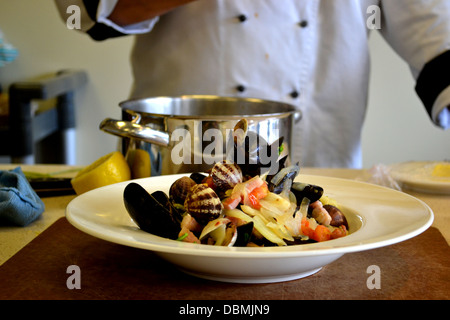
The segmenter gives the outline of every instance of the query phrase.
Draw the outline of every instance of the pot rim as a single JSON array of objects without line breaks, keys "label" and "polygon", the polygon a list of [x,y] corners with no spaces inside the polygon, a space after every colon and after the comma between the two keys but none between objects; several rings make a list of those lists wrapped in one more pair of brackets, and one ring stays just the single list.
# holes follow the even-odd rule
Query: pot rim
[{"label": "pot rim", "polygon": [[[288,116],[296,114],[301,116],[301,111],[296,109],[293,105],[287,103],[257,98],[249,98],[228,96],[206,95],[182,95],[178,96],[158,96],[152,97],[131,99],[120,102],[119,107],[128,112],[139,113],[147,116],[166,117],[185,119],[193,118],[198,119],[223,119],[258,118]],[[236,113],[237,110],[233,110],[233,113],[228,114],[224,113],[218,113],[216,112],[224,109],[216,108],[212,110],[216,113],[207,113],[193,114],[192,110],[188,110],[184,113],[176,109],[174,113],[160,112],[156,112],[153,110],[145,110],[151,103],[153,108],[159,108],[162,110],[176,104],[194,102],[197,101],[202,102],[236,103],[243,103],[247,112]],[[265,108],[275,109],[275,111],[265,112],[261,112],[262,105]],[[248,109],[255,109],[255,112],[248,112]]]}]

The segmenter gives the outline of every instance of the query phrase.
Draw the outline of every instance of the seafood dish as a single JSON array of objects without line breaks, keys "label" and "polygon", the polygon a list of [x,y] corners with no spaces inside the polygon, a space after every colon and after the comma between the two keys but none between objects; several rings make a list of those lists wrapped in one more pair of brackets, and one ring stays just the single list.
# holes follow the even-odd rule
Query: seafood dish
[{"label": "seafood dish", "polygon": [[[140,229],[155,235],[179,241],[209,245],[242,247],[249,246],[284,246],[327,241],[348,235],[349,227],[345,216],[337,202],[325,194],[321,186],[295,181],[300,169],[298,164],[286,165],[286,156],[280,156],[274,166],[263,166],[257,161],[251,161],[250,157],[258,159],[258,145],[247,144],[245,137],[234,137],[235,155],[239,153],[239,148],[246,145],[248,149],[243,153],[245,162],[236,163],[236,158],[219,161],[206,173],[193,173],[182,177],[173,182],[168,193],[157,191],[150,194],[136,182],[130,182],[123,191],[124,203],[128,213]],[[248,128],[244,118],[234,128]],[[275,149],[266,145],[266,149]],[[244,135],[250,134],[244,130]],[[278,146],[276,150],[283,150]]]}]

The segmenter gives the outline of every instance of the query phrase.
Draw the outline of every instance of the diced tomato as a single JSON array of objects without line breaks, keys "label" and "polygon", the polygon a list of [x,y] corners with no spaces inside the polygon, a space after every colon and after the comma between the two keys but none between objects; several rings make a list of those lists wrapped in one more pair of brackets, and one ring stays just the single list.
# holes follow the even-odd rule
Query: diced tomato
[{"label": "diced tomato", "polygon": [[335,229],[331,234],[331,239],[334,239],[346,236],[348,233],[346,228],[345,225],[341,225],[340,227]]},{"label": "diced tomato", "polygon": [[327,227],[322,225],[318,225],[315,229],[313,239],[319,242],[323,241],[327,241],[331,239],[331,232]]},{"label": "diced tomato", "polygon": [[327,227],[323,225],[317,225],[316,229],[311,229],[309,221],[305,218],[303,218],[301,222],[301,230],[303,234],[309,237],[309,238],[319,242],[324,241],[330,240],[332,238],[331,233],[331,232]]},{"label": "diced tomato", "polygon": [[250,206],[257,210],[259,210],[261,207],[261,205],[258,198],[252,193],[251,192],[248,196],[248,199],[250,203]]},{"label": "diced tomato", "polygon": [[269,192],[268,187],[269,186],[265,183],[262,184],[262,185],[253,189],[250,193],[251,194],[255,196],[258,200],[261,199],[262,199],[267,196]]},{"label": "diced tomato", "polygon": [[304,235],[309,237],[309,238],[313,239],[314,235],[314,231],[313,229],[309,227],[309,221],[305,218],[303,218],[301,222],[301,230]]}]

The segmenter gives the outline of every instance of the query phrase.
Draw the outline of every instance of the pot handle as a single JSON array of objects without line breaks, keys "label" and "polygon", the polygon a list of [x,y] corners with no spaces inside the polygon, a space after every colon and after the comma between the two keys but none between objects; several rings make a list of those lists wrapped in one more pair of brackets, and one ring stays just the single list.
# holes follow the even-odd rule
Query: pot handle
[{"label": "pot handle", "polygon": [[295,110],[294,113],[294,122],[297,124],[302,118],[302,112],[299,110]]},{"label": "pot handle", "polygon": [[154,144],[165,147],[169,145],[170,138],[168,133],[155,130],[143,125],[128,121],[118,120],[107,118],[100,123],[99,127],[102,131],[121,137],[137,139]]}]

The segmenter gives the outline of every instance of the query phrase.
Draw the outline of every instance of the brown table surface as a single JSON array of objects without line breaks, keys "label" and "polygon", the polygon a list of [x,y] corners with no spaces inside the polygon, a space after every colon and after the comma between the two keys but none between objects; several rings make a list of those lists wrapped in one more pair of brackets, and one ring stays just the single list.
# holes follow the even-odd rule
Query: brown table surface
[{"label": "brown table surface", "polygon": [[[328,299],[450,299],[450,196],[407,191],[408,193],[426,202],[435,214],[433,226],[417,237],[394,245],[364,252],[347,254],[310,277],[281,283],[261,284],[237,284],[216,282],[200,279],[184,274],[151,252],[110,243],[83,233],[68,223],[64,217],[65,209],[74,196],[66,196],[43,198],[46,208],[41,218],[26,227],[0,226],[0,299],[187,299],[224,300],[269,299],[273,300]],[[364,170],[304,168],[303,173],[351,179],[359,177]],[[81,289],[67,289],[66,281],[72,275],[66,271],[70,265],[78,265],[81,271]],[[373,264],[380,267],[380,289],[368,289],[367,282],[370,276],[366,269]],[[41,172],[70,171],[71,167],[35,165],[23,169]],[[3,165],[0,169],[11,169],[14,165]]]},{"label": "brown table surface", "polygon": [[[391,246],[357,253],[347,254],[315,274],[306,278],[286,282],[265,284],[239,284],[218,282],[200,279],[184,274],[149,251],[133,248],[112,243],[87,235],[69,224],[66,218],[61,218],[0,267],[0,299],[178,299],[260,300],[321,299],[450,299],[450,260],[449,247],[439,231],[432,227],[417,237]],[[368,289],[367,282],[371,274],[366,271],[372,264],[380,267],[380,289]],[[66,281],[73,274],[66,269],[71,265],[77,265],[80,269],[80,289],[68,289]]]}]

